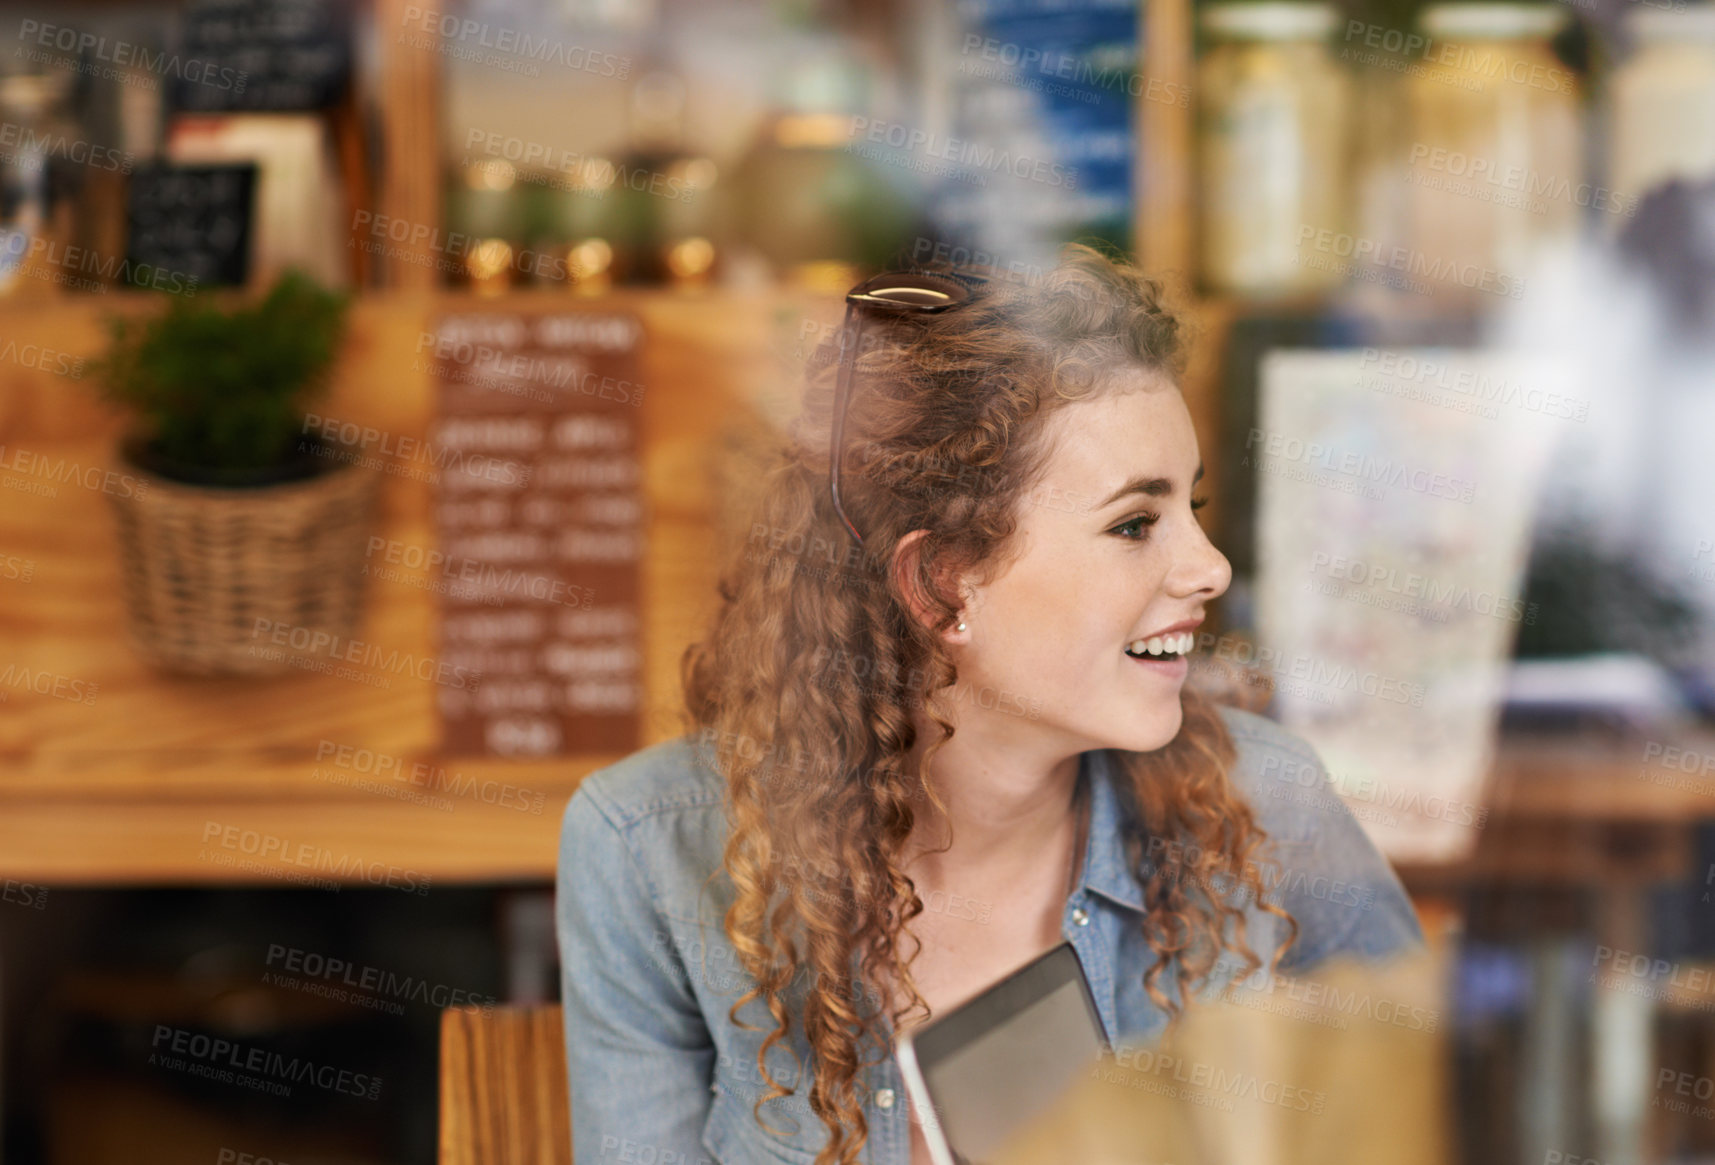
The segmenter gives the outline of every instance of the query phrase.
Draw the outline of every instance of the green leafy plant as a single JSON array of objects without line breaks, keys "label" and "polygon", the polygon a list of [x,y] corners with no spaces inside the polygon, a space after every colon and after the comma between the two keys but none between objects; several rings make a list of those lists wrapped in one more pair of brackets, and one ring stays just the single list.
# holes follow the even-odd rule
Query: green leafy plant
[{"label": "green leafy plant", "polygon": [[111,347],[92,368],[104,398],[137,414],[150,456],[165,463],[216,473],[271,468],[292,462],[300,437],[305,406],[326,388],[328,374],[344,338],[348,299],[295,270],[284,273],[261,301],[227,310],[204,301],[174,298],[165,313],[146,320],[110,320]]},{"label": "green leafy plant", "polygon": [[1597,547],[1575,528],[1557,525],[1543,531],[1533,549],[1527,572],[1525,601],[1538,615],[1520,627],[1516,650],[1519,657],[1556,657],[1615,651],[1631,651],[1646,655],[1671,668],[1685,662],[1685,653],[1696,640],[1697,608],[1672,580],[1659,577],[1633,558]]}]

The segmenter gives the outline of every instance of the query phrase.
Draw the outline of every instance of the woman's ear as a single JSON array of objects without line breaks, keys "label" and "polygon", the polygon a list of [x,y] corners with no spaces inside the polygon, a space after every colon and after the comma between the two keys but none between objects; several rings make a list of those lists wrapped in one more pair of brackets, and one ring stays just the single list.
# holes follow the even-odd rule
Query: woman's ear
[{"label": "woman's ear", "polygon": [[[921,572],[922,544],[929,534],[926,529],[917,529],[906,534],[896,546],[891,563],[892,578],[898,593],[902,596],[911,617],[926,630],[932,629],[940,613],[932,597],[924,593]],[[939,594],[959,607],[959,619],[963,621],[965,601],[968,597],[964,580],[950,567],[943,564],[934,568],[934,584]],[[955,623],[953,627],[943,630],[942,635],[950,641],[961,641],[968,638],[968,628]]]}]

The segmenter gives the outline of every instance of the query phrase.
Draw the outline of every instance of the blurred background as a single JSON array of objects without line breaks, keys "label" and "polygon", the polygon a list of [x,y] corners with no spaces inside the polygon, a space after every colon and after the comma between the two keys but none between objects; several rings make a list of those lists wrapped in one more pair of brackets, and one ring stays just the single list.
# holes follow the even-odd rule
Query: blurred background
[{"label": "blurred background", "polygon": [[[1715,6],[1691,0],[1418,3],[1413,0],[749,0],[222,0],[164,3],[0,4],[0,1153],[9,1162],[422,1162],[437,1155],[437,1027],[444,1007],[556,1001],[552,892],[559,813],[582,775],[679,731],[677,658],[712,610],[718,567],[737,548],[840,570],[842,548],[788,545],[744,521],[758,459],[792,415],[806,358],[839,327],[845,289],[871,272],[930,260],[1035,283],[1071,239],[1129,254],[1168,284],[1193,336],[1184,386],[1208,471],[1206,520],[1236,575],[1198,647],[1193,680],[1301,732],[1415,897],[1439,967],[1422,1069],[1386,1086],[1434,1094],[1433,1127],[1397,1135],[1468,1165],[1715,1161],[1715,54]],[[1285,771],[1269,794],[1310,803],[1329,794]]]}]

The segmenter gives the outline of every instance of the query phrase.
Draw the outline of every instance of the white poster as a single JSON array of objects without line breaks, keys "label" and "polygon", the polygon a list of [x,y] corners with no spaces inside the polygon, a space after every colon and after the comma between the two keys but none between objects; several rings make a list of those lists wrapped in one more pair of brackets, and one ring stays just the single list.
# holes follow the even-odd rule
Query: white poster
[{"label": "white poster", "polygon": [[[1588,403],[1575,398],[1566,366],[1542,359],[1466,349],[1273,351],[1262,361],[1258,423],[1244,437],[1243,467],[1258,475],[1256,649],[1274,683],[1276,716],[1317,748],[1338,790],[1380,848],[1393,860],[1448,861],[1467,854],[1487,816],[1482,787],[1492,761],[1504,672],[1520,625],[1535,618],[1522,594],[1530,531],[1545,462],[1560,431],[1588,420]],[[1315,799],[1317,791],[1306,787],[1285,793]]]}]

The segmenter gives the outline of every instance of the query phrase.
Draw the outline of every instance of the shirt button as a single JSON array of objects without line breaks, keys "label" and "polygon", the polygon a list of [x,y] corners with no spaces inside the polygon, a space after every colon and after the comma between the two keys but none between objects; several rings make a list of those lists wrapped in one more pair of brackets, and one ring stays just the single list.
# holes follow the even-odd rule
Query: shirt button
[{"label": "shirt button", "polygon": [[1081,907],[1073,909],[1072,918],[1075,924],[1079,926],[1084,926],[1088,925],[1089,919],[1089,914]]},{"label": "shirt button", "polygon": [[876,1091],[875,1100],[878,1107],[887,1111],[893,1107],[895,1100],[895,1091],[887,1087]]}]

